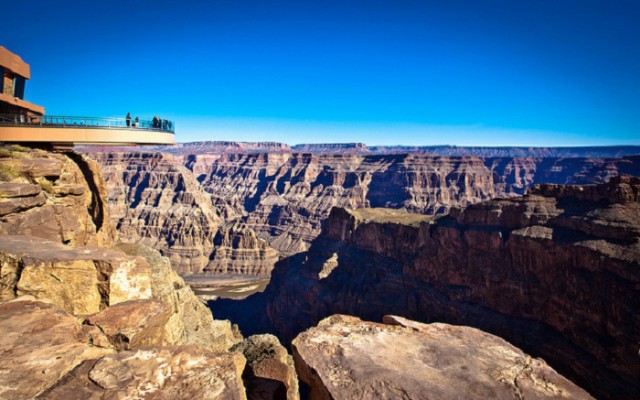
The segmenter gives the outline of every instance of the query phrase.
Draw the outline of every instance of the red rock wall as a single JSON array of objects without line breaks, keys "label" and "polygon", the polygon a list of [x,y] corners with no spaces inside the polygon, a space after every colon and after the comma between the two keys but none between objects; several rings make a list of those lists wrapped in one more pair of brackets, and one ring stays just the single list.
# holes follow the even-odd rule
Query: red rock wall
[{"label": "red rock wall", "polygon": [[[496,200],[458,210],[436,220],[412,224],[364,220],[357,214],[336,208],[325,223],[323,233],[306,252],[281,261],[273,272],[272,280],[264,294],[249,300],[254,308],[265,307],[270,328],[286,341],[331,314],[342,313],[377,321],[385,314],[397,314],[425,322],[437,321],[474,326],[503,337],[546,361],[600,398],[639,398],[640,366],[637,349],[640,338],[640,248],[640,205],[638,198],[640,178],[622,177],[607,185],[584,187],[540,186],[523,198]],[[219,316],[225,314],[225,302],[214,304]]]}]

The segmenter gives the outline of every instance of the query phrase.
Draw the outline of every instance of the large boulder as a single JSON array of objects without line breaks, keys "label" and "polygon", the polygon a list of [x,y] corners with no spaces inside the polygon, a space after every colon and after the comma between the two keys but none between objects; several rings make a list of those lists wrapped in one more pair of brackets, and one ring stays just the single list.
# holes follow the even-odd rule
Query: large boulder
[{"label": "large boulder", "polygon": [[0,378],[0,398],[17,400],[30,399],[47,389],[84,361],[98,358],[114,351],[108,347],[102,347],[97,344],[106,342],[99,331],[87,330],[72,316],[54,305],[38,301],[32,297],[22,297],[18,299],[0,304]]},{"label": "large boulder", "polygon": [[589,394],[556,372],[540,359],[534,359],[502,339],[473,328],[436,323],[423,324],[396,317],[384,318],[389,324],[366,322],[354,317],[335,315],[320,322],[318,326],[301,333],[293,342],[293,354],[299,378],[310,386],[310,399],[387,399],[396,398],[419,399],[592,399]]},{"label": "large boulder", "polygon": [[252,335],[233,349],[242,352],[248,362],[243,375],[248,397],[251,400],[300,400],[298,382],[293,359],[275,336],[268,334]]},{"label": "large boulder", "polygon": [[133,300],[114,305],[86,319],[84,324],[96,327],[107,336],[112,346],[118,350],[125,350],[136,349],[144,346],[159,345],[165,344],[165,327],[172,313],[167,304],[154,300]]}]

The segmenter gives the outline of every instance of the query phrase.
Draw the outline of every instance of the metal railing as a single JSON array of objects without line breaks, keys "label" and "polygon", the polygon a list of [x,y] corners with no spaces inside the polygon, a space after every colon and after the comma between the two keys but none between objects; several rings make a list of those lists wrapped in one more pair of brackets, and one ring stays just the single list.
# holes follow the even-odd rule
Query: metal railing
[{"label": "metal railing", "polygon": [[48,115],[40,116],[31,116],[15,114],[0,114],[0,126],[32,126],[60,128],[85,128],[108,129],[137,129],[148,130],[171,133],[175,133],[175,125],[172,121],[160,119],[161,120],[140,120],[136,122],[135,119],[128,120],[124,118],[75,117],[69,116],[52,116]]}]

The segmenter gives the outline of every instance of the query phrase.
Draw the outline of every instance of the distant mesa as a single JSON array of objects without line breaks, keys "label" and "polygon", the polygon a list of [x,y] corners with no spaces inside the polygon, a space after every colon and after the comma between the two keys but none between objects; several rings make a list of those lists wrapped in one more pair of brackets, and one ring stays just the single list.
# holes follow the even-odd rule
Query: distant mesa
[{"label": "distant mesa", "polygon": [[400,145],[378,146],[368,146],[363,143],[321,143],[289,145],[284,143],[274,142],[202,141],[192,142],[179,143],[169,146],[165,145],[147,146],[138,149],[130,147],[120,147],[116,145],[98,148],[84,147],[81,151],[90,152],[100,151],[127,152],[138,151],[167,153],[177,155],[219,154],[274,153],[346,154],[379,155],[408,154],[457,157],[470,156],[485,158],[617,158],[640,155],[640,146],[627,145],[615,146],[550,147],[532,147],[494,146],[490,147],[478,146],[435,145],[431,146],[410,146]]},{"label": "distant mesa", "polygon": [[36,143],[49,145],[58,150],[71,150],[74,144],[117,144],[121,145],[144,144],[173,144],[175,128],[173,122],[167,120],[154,118],[152,121],[140,120],[136,117],[118,118],[55,116],[46,115],[43,107],[24,100],[26,81],[31,78],[29,65],[18,56],[0,45],[0,76],[2,80],[0,87],[0,142],[27,143]]}]

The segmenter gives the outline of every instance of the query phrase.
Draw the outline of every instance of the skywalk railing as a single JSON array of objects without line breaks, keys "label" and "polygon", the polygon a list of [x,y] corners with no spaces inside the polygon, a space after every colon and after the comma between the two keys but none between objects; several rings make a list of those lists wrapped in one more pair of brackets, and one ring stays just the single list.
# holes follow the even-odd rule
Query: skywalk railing
[{"label": "skywalk railing", "polygon": [[128,120],[124,118],[75,117],[71,116],[53,116],[49,115],[41,116],[33,116],[8,114],[0,115],[0,126],[22,126],[64,128],[84,128],[107,129],[139,129],[171,133],[175,133],[175,124],[171,121],[162,119],[134,121],[135,119]]}]

